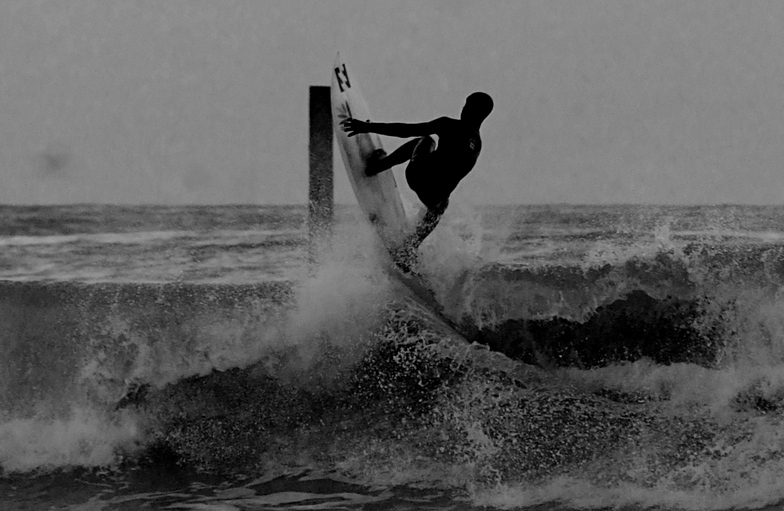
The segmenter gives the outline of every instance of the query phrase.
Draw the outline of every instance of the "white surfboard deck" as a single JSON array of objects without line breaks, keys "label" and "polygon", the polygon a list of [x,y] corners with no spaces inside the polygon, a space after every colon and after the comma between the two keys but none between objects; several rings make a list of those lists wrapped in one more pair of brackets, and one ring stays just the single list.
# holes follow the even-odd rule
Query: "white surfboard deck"
[{"label": "white surfboard deck", "polygon": [[406,286],[413,300],[430,311],[452,335],[462,336],[454,329],[454,323],[443,315],[442,308],[420,276],[403,272],[392,262],[392,253],[413,229],[413,223],[407,217],[393,171],[388,171],[369,177],[364,174],[368,158],[374,150],[383,148],[378,134],[360,134],[350,137],[341,129],[340,122],[349,117],[368,121],[371,117],[367,104],[359,90],[356,77],[338,53],[333,68],[331,83],[331,102],[335,137],[350,181],[360,207],[367,220],[373,225],[385,248],[386,265],[391,275]]},{"label": "white surfboard deck", "polygon": [[362,212],[378,233],[387,251],[393,251],[405,238],[410,231],[410,225],[405,212],[394,174],[390,170],[368,178],[365,173],[367,159],[375,149],[384,149],[378,134],[359,134],[349,138],[340,126],[340,122],[350,117],[361,120],[372,119],[367,104],[359,90],[356,78],[349,67],[338,53],[333,68],[331,86],[331,101],[335,136],[348,176]]}]

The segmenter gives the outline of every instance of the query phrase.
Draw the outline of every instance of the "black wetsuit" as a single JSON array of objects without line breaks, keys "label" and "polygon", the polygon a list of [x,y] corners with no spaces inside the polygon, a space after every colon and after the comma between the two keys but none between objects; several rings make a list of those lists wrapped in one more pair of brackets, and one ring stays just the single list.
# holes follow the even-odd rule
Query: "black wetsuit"
[{"label": "black wetsuit", "polygon": [[[478,130],[464,121],[447,117],[441,117],[429,122],[412,124],[392,123],[372,123],[372,132],[393,136],[418,136],[422,138],[406,143],[414,145],[409,152],[402,147],[384,159],[392,160],[387,164],[396,164],[410,158],[410,162],[406,170],[406,178],[410,187],[429,210],[438,210],[442,213],[451,194],[460,181],[474,168],[482,147],[482,142]],[[428,135],[436,135],[438,139],[437,147],[433,151],[434,141]]]},{"label": "black wetsuit", "polygon": [[[427,212],[414,231],[395,251],[395,262],[405,271],[410,271],[412,263],[416,258],[416,249],[438,224],[448,205],[450,196],[460,182],[474,167],[482,148],[482,143],[477,126],[465,121],[447,117],[443,117],[424,123],[369,123],[368,131],[390,136],[403,137],[419,137],[404,144],[393,152],[377,161],[369,176],[410,160],[405,173],[408,184],[427,208]],[[431,135],[439,137],[437,145]]]}]

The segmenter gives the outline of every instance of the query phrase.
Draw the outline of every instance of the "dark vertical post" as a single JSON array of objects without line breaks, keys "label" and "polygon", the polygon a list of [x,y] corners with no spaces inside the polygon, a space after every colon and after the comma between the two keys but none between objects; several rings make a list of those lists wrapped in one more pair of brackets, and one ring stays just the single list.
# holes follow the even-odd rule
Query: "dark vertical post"
[{"label": "dark vertical post", "polygon": [[311,86],[309,92],[309,121],[310,125],[309,144],[309,251],[310,261],[314,263],[321,244],[328,241],[331,234],[334,204],[333,163],[333,130],[330,91],[330,86]]}]

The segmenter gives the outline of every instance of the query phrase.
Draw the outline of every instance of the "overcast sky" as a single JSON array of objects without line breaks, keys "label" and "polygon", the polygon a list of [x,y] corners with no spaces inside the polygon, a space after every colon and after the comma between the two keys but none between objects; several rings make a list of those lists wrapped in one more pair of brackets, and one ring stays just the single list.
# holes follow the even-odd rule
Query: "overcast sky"
[{"label": "overcast sky", "polygon": [[[497,106],[483,128],[484,150],[474,171],[459,186],[456,197],[476,203],[781,203],[784,196],[784,1],[623,1],[482,1],[118,0],[4,0],[0,8],[0,203],[303,203],[307,200],[308,86],[329,83],[331,67],[337,50],[351,63],[376,120],[418,122],[444,115],[458,116],[466,94],[482,89],[493,96]],[[354,201],[339,160],[335,165],[337,202]],[[401,140],[384,139],[390,149]]]}]

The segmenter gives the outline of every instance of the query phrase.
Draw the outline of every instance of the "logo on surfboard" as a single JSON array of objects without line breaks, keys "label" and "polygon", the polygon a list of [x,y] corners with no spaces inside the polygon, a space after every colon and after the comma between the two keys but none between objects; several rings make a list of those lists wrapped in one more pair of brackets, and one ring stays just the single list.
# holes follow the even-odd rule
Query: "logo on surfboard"
[{"label": "logo on surfboard", "polygon": [[351,84],[347,71],[345,63],[343,63],[342,66],[334,68],[334,70],[337,80],[338,86],[341,92],[345,92],[345,89],[351,88]]}]

